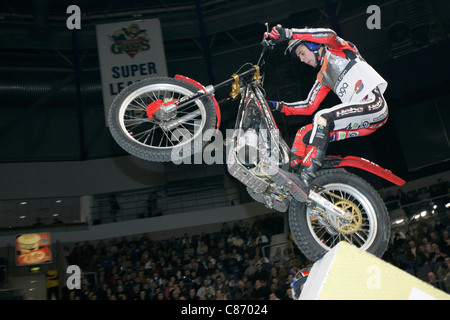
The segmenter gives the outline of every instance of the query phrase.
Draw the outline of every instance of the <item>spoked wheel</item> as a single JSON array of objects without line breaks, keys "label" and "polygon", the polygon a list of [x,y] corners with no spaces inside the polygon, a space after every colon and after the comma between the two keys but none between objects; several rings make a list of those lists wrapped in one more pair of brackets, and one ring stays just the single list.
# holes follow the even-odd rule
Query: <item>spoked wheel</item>
[{"label": "spoked wheel", "polygon": [[199,152],[212,136],[216,120],[216,116],[212,99],[207,96],[196,100],[171,112],[155,112],[155,106],[167,105],[177,101],[198,91],[198,88],[191,84],[181,80],[170,78],[149,78],[132,84],[126,88],[116,97],[111,106],[108,119],[109,129],[116,142],[127,152],[137,157],[150,161],[164,162],[189,157],[195,152]]},{"label": "spoked wheel", "polygon": [[390,229],[389,216],[383,201],[377,192],[365,181],[357,176],[347,172],[338,170],[327,170],[319,173],[314,182],[324,188],[321,195],[338,207],[347,211],[346,219],[327,216],[322,208],[314,207],[307,207],[304,203],[292,202],[289,213],[289,222],[292,234],[300,250],[310,259],[314,261],[318,260],[327,252],[341,241],[345,241],[373,254],[380,257],[384,254],[390,237]]}]

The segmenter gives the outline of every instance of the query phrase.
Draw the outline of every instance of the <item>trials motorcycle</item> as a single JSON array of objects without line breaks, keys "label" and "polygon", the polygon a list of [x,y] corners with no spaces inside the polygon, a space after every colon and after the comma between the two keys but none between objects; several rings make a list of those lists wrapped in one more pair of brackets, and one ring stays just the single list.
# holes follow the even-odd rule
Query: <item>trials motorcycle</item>
[{"label": "trials motorcycle", "polygon": [[223,142],[227,146],[226,165],[230,174],[246,186],[250,196],[267,207],[282,212],[287,212],[291,235],[299,249],[309,260],[316,261],[341,241],[346,241],[378,257],[384,254],[390,238],[390,219],[385,204],[376,190],[362,178],[344,169],[346,167],[355,167],[375,174],[397,185],[403,185],[405,181],[387,170],[370,161],[354,156],[327,156],[313,181],[306,201],[300,201],[296,194],[296,189],[290,164],[291,158],[290,148],[281,137],[278,128],[265,97],[261,68],[264,64],[264,54],[274,46],[268,39],[263,39],[261,53],[256,64],[246,64],[228,79],[216,85],[205,86],[186,76],[148,78],[131,84],[120,92],[112,103],[108,117],[109,129],[117,144],[130,154],[142,159],[155,162],[167,162],[191,156],[207,147],[220,125],[221,111],[215,96],[216,89],[231,86],[230,100],[240,99],[233,135]]}]

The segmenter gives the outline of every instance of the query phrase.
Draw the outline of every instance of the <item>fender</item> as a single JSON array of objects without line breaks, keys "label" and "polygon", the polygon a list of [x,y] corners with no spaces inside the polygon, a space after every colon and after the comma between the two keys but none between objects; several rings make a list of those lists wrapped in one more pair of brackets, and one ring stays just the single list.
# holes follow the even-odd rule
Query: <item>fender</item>
[{"label": "fender", "polygon": [[[205,88],[202,84],[188,77],[181,75],[176,74],[174,78],[177,79],[188,82],[188,83],[192,84],[201,90],[203,90],[206,94],[206,90]],[[209,97],[213,99],[214,106],[217,118],[216,129],[218,131],[220,126],[221,120],[221,113],[219,105],[216,99],[213,95],[209,95]]]},{"label": "fender", "polygon": [[361,169],[367,171],[387,180],[395,184],[400,186],[405,184],[405,180],[402,179],[394,174],[389,170],[385,169],[374,163],[370,161],[363,158],[352,156],[348,156],[344,158],[336,157],[331,157],[327,159],[329,163],[328,163],[327,167],[333,167],[337,168],[342,167],[353,167]]}]

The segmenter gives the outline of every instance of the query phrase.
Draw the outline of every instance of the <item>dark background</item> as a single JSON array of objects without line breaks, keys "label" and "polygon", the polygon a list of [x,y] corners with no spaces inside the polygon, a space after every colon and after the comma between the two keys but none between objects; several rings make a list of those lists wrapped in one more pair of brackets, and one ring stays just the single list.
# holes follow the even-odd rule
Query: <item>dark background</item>
[{"label": "dark background", "polygon": [[[115,143],[105,125],[95,28],[96,24],[151,18],[160,18],[169,75],[184,74],[206,85],[222,82],[246,62],[256,62],[266,21],[272,26],[279,23],[287,27],[331,27],[343,38],[356,44],[362,55],[389,83],[385,96],[390,109],[390,117],[387,124],[370,136],[331,143],[328,154],[361,156],[391,170],[407,181],[448,170],[450,161],[449,130],[449,66],[450,1],[434,0],[403,0],[381,1],[351,0],[334,1],[298,0],[269,0],[248,1],[226,0],[76,1],[0,1],[0,162],[82,161],[126,154]],[[296,101],[304,99],[312,86],[317,71],[295,60],[282,57],[284,47],[273,50],[267,60],[265,85],[268,100]],[[312,120],[307,117],[276,115],[278,124],[289,145],[298,128]],[[68,30],[66,8],[73,4],[79,5],[82,14],[80,30]],[[381,29],[369,29],[366,23],[372,13],[365,12],[369,5],[378,5],[381,11]],[[222,128],[232,128],[234,124],[235,104],[231,103],[222,108]],[[322,107],[330,107],[340,101],[330,92]],[[219,99],[229,93],[225,91],[216,93]]]}]

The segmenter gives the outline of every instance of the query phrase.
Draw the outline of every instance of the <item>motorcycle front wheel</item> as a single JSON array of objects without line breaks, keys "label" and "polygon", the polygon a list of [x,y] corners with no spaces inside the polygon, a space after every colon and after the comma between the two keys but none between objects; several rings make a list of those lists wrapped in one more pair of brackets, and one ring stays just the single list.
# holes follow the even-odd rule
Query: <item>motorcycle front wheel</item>
[{"label": "motorcycle front wheel", "polygon": [[322,186],[325,190],[319,193],[337,206],[352,213],[352,219],[331,222],[329,217],[325,216],[322,209],[313,206],[309,207],[304,203],[293,201],[289,209],[289,224],[292,235],[300,251],[310,260],[317,261],[341,241],[345,241],[378,257],[384,254],[390,238],[390,221],[388,212],[384,203],[377,191],[367,182],[354,174],[341,170],[320,170],[313,182],[317,185]]},{"label": "motorcycle front wheel", "polygon": [[148,115],[148,106],[155,102],[168,104],[196,93],[199,89],[195,86],[187,82],[178,79],[162,77],[155,77],[138,81],[123,89],[114,100],[109,110],[108,123],[111,134],[120,147],[132,155],[145,160],[156,162],[166,162],[186,158],[202,150],[213,134],[216,123],[216,117],[213,100],[207,96],[193,101],[171,112],[152,117]]}]

